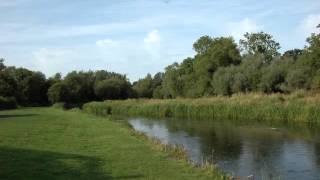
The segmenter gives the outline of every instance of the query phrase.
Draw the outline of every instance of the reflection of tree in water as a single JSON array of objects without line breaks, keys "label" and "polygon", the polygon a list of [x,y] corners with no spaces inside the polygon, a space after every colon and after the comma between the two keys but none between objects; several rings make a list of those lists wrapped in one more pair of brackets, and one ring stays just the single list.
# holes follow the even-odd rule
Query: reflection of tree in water
[{"label": "reflection of tree in water", "polygon": [[241,152],[242,143],[240,138],[233,127],[229,124],[225,124],[218,126],[211,121],[207,121],[201,120],[202,121],[186,120],[179,120],[171,119],[166,121],[166,124],[170,132],[175,132],[178,130],[182,130],[186,132],[190,136],[194,136],[199,138],[200,145],[201,151],[205,158],[210,158],[206,160],[212,160],[211,158],[217,157],[220,159],[238,159]]},{"label": "reflection of tree in water", "polygon": [[251,138],[246,138],[249,143],[245,143],[249,146],[247,148],[251,155],[252,160],[248,158],[248,162],[255,174],[259,174],[269,178],[274,178],[279,175],[279,171],[278,166],[282,164],[283,146],[285,142],[283,137],[281,133],[268,130],[257,130],[249,133]]}]

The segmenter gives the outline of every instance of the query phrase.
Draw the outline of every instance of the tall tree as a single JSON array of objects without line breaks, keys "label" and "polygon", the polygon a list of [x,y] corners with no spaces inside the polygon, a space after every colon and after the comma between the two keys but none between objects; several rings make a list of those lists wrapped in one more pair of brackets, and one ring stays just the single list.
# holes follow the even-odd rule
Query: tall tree
[{"label": "tall tree", "polygon": [[248,33],[244,34],[244,39],[241,39],[239,43],[242,51],[246,54],[254,55],[257,54],[263,54],[265,57],[265,62],[263,63],[267,63],[271,62],[274,57],[279,55],[281,54],[277,51],[280,49],[280,44],[274,40],[272,35],[263,32],[255,33]]}]

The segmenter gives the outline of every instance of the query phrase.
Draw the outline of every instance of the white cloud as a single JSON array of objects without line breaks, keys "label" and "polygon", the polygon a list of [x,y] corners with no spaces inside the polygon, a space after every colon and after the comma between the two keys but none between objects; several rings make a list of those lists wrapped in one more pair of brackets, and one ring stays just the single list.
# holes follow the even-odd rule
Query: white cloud
[{"label": "white cloud", "polygon": [[109,71],[113,71],[125,74],[132,80],[136,80],[142,77],[148,73],[155,73],[168,65],[170,60],[165,50],[160,45],[161,38],[158,30],[152,30],[143,37],[139,39],[116,40],[107,38],[98,40],[93,44],[83,46],[82,45],[62,48],[41,48],[33,52],[32,63],[35,70],[41,70],[50,76],[57,72],[61,72],[64,74],[73,70],[92,70],[105,69]]},{"label": "white cloud", "polygon": [[300,33],[305,37],[310,36],[311,33],[320,33],[320,29],[315,27],[319,24],[320,24],[320,14],[313,14],[308,16],[304,19],[303,20],[300,24],[298,28],[299,33]]},{"label": "white cloud", "polygon": [[237,40],[241,39],[246,32],[256,32],[261,30],[262,28],[262,26],[257,24],[257,23],[253,21],[248,18],[246,18],[238,22],[232,22],[227,24],[228,33],[232,36]]},{"label": "white cloud", "polygon": [[152,30],[152,31],[148,33],[146,37],[144,39],[144,45],[145,53],[146,53],[150,56],[149,61],[154,62],[160,61],[161,59],[161,43],[160,45],[161,38],[159,34],[158,30]]},{"label": "white cloud", "polygon": [[160,36],[158,30],[152,30],[154,31],[149,32],[145,38],[144,37],[144,42],[147,44],[155,43],[159,43],[160,41]]},{"label": "white cloud", "polygon": [[64,73],[71,70],[76,67],[75,62],[79,60],[79,55],[71,49],[54,49],[42,48],[37,50],[32,53],[33,57],[32,61],[35,68],[37,70],[44,72],[48,75],[52,75],[58,72],[62,72]]}]

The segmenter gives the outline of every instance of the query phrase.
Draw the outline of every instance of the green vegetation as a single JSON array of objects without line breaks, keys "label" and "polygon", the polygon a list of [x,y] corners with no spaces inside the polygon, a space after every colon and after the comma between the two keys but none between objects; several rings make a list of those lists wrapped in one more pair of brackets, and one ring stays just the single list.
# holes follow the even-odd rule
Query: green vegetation
[{"label": "green vegetation", "polygon": [[5,67],[4,59],[0,59],[0,96],[15,98],[18,104],[24,106],[45,105],[64,102],[73,106],[78,106],[91,101],[96,101],[135,98],[154,98],[169,99],[181,97],[188,98],[198,98],[211,96],[258,92],[267,94],[278,93],[288,94],[298,90],[320,90],[320,34],[312,34],[307,40],[307,46],[303,49],[296,49],[288,50],[282,54],[279,51],[280,45],[271,35],[264,32],[246,33],[237,45],[232,37],[218,37],[202,36],[192,45],[196,53],[194,57],[187,58],[180,63],[174,63],[165,68],[164,72],[157,73],[153,76],[149,74],[143,78],[131,84],[125,75],[104,70],[94,71],[72,71],[62,78],[59,73],[47,79],[42,73],[14,67]]},{"label": "green vegetation", "polygon": [[0,96],[0,110],[9,109],[14,109],[18,106],[17,105],[15,98],[11,97],[4,97]]},{"label": "green vegetation", "polygon": [[[176,149],[168,151],[168,147],[166,148],[158,143],[145,140],[137,135],[133,135],[130,129],[121,123],[78,112],[64,111],[52,108],[25,108],[23,109],[4,111],[0,111],[0,179],[114,179],[222,179],[223,175],[216,171],[209,172],[208,170],[199,168],[194,168],[184,160],[175,160],[168,154],[175,154],[182,158],[183,152]],[[168,152],[158,151],[156,149],[162,149]]]},{"label": "green vegetation", "polygon": [[315,93],[299,91],[290,95],[276,94],[270,95],[260,94],[234,95],[230,97],[220,96],[211,98],[189,99],[160,100],[134,99],[134,100],[95,102],[89,103],[83,106],[83,111],[90,113],[103,116],[112,114],[113,115],[153,116],[156,117],[171,117],[197,119],[241,120],[251,121],[271,121],[294,122],[320,122],[320,95]]}]

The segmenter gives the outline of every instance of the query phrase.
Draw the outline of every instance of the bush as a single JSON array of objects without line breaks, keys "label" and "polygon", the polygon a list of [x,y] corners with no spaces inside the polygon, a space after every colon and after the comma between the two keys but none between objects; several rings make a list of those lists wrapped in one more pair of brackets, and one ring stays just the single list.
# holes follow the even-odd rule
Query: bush
[{"label": "bush", "polygon": [[17,108],[17,106],[16,99],[13,97],[4,97],[0,96],[0,110],[9,109],[13,109]]}]

